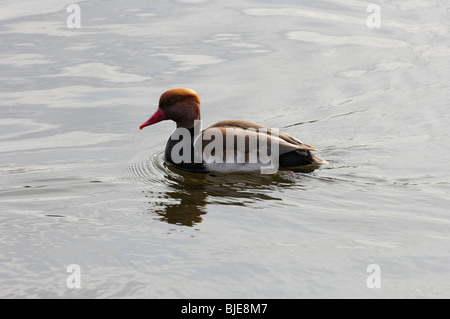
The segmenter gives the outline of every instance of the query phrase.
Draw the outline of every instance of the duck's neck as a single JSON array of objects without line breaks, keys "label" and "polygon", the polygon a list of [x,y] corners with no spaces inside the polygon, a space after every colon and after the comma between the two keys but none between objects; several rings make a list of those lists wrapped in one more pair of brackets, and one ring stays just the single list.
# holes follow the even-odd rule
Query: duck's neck
[{"label": "duck's neck", "polygon": [[176,124],[177,128],[186,128],[190,130],[195,128],[199,124],[201,129],[201,119],[199,118],[195,120],[193,120],[182,122],[177,122]]},{"label": "duck's neck", "polygon": [[[179,168],[190,171],[205,171],[205,168],[202,163],[201,158],[199,162],[195,154],[194,141],[201,133],[201,121],[195,121],[191,128],[177,126],[177,128],[172,134],[167,143],[165,151],[165,159],[171,164]],[[190,134],[186,136],[186,128]],[[184,156],[186,153],[186,159]]]}]

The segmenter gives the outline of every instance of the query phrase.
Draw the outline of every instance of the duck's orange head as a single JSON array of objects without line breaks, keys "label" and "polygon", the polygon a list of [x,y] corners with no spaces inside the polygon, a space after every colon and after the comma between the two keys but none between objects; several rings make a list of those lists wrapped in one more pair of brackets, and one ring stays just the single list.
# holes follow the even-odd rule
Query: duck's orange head
[{"label": "duck's orange head", "polygon": [[159,102],[158,110],[154,113],[152,117],[140,126],[140,130],[147,126],[154,124],[163,120],[171,120],[176,121],[177,127],[194,128],[194,121],[200,119],[200,100],[199,96],[195,91],[185,88],[178,88],[176,89],[168,90],[161,95]]}]

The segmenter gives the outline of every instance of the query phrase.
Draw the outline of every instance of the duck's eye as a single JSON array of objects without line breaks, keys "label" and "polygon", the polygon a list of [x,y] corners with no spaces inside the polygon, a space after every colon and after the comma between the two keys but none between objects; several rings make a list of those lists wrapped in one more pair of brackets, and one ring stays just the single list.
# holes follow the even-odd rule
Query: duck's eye
[{"label": "duck's eye", "polygon": [[171,105],[175,104],[175,100],[169,100],[169,105]]}]

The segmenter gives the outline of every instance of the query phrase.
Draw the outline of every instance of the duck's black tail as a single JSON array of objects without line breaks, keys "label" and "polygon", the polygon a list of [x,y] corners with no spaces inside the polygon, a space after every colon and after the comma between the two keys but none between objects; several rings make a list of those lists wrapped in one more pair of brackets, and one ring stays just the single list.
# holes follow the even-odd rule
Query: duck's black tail
[{"label": "duck's black tail", "polygon": [[282,155],[280,157],[279,165],[284,168],[305,166],[313,164],[314,165],[321,165],[330,164],[326,161],[321,159],[316,156],[309,150],[297,150],[295,151],[289,152]]}]

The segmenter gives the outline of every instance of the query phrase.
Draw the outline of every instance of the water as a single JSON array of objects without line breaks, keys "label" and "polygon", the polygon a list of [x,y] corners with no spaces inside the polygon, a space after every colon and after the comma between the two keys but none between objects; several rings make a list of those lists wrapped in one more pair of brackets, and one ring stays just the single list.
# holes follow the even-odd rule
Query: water
[{"label": "water", "polygon": [[[81,28],[68,29],[66,8],[72,1],[48,0],[38,2],[5,0],[0,11],[0,104],[1,112],[0,125],[0,296],[4,298],[132,298],[450,298],[449,148],[450,48],[450,10],[448,0],[381,2],[381,28],[367,28],[367,1],[232,1],[80,1]],[[139,131],[137,127],[155,111],[160,93],[174,87],[187,87],[199,92],[202,99],[202,117],[205,127],[224,119],[250,120],[283,130],[322,150],[318,155],[332,164],[310,173],[281,171],[273,176],[189,174],[172,169],[163,162],[164,145],[175,125],[167,121]],[[67,267],[72,264],[79,265],[81,289],[69,289]],[[380,288],[369,288],[367,267],[373,263],[381,267]]]}]

